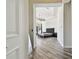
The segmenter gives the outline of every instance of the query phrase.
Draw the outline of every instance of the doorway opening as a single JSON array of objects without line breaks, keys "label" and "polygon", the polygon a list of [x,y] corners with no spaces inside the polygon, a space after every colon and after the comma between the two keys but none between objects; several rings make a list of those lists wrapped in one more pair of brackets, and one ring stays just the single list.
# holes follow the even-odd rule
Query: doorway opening
[{"label": "doorway opening", "polygon": [[61,56],[65,54],[63,54],[64,42],[64,37],[63,32],[64,34],[63,29],[63,21],[64,23],[63,16],[63,8],[64,10],[63,5],[62,3],[53,3],[51,4],[34,4],[33,7],[33,24],[34,36],[34,40],[33,44],[34,42],[34,47],[35,51],[33,51],[34,53],[33,54],[33,58],[36,59],[40,58],[41,59],[47,59],[45,58],[50,59],[57,59],[55,58],[59,59],[58,58],[60,59],[65,58]]},{"label": "doorway opening", "polygon": [[34,31],[34,47],[36,47],[37,43],[36,45],[37,40],[37,36],[45,38],[43,37],[53,37],[57,38],[57,39],[62,47],[64,46],[64,42],[62,41],[64,41],[63,36],[63,4],[59,3],[55,4],[57,3],[53,3],[51,4],[34,4],[33,7],[34,11],[33,9],[33,17],[34,29],[33,27]]}]

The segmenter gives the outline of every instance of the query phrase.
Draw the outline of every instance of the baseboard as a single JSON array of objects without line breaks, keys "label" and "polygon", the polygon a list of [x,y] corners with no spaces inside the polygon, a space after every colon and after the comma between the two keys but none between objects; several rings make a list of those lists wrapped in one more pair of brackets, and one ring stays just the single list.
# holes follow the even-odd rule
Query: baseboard
[{"label": "baseboard", "polygon": [[33,50],[28,53],[29,56],[32,55],[33,51],[35,51],[36,47],[31,49]]},{"label": "baseboard", "polygon": [[28,59],[31,59],[32,57],[32,52],[28,53]]},{"label": "baseboard", "polygon": [[72,46],[64,46],[64,48],[72,48]]},{"label": "baseboard", "polygon": [[58,39],[58,41],[62,48],[64,48],[63,42],[62,44]]}]

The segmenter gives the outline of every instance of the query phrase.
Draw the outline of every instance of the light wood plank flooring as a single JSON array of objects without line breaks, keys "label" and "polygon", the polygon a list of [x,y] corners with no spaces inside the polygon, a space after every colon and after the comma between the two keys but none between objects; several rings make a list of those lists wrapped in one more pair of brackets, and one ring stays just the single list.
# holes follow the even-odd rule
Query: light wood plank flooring
[{"label": "light wood plank flooring", "polygon": [[72,52],[71,49],[72,48],[65,48],[63,49],[57,40],[58,39],[53,37],[49,38],[43,38],[37,37],[37,45],[36,43],[37,46],[35,50],[34,50],[32,54],[32,58],[29,59],[72,59],[72,53],[70,52]]}]

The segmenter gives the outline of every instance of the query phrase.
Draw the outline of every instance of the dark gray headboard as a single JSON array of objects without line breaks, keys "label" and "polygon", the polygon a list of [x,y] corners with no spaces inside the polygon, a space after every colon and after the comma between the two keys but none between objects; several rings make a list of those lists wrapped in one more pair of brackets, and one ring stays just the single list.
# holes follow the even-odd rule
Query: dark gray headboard
[{"label": "dark gray headboard", "polygon": [[46,31],[48,33],[54,33],[54,28],[47,28]]}]

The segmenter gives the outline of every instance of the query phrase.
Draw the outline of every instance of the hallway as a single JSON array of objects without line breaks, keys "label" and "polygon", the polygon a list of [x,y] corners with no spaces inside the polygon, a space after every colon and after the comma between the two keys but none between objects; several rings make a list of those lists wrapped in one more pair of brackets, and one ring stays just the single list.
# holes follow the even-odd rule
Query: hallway
[{"label": "hallway", "polygon": [[72,59],[71,49],[69,48],[62,49],[64,48],[62,48],[57,40],[58,39],[53,37],[49,38],[43,38],[37,37],[37,46],[35,50],[33,51],[33,55],[31,59]]}]

